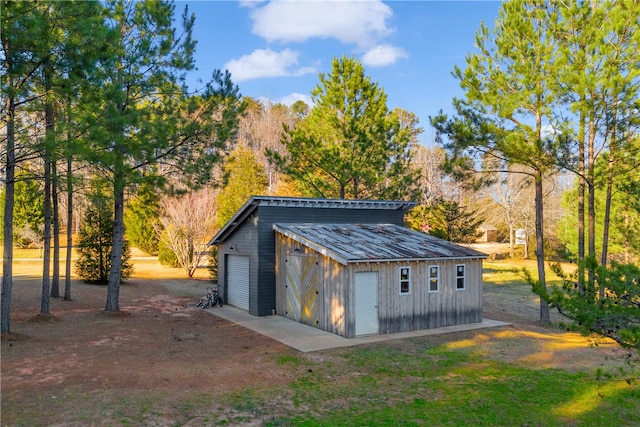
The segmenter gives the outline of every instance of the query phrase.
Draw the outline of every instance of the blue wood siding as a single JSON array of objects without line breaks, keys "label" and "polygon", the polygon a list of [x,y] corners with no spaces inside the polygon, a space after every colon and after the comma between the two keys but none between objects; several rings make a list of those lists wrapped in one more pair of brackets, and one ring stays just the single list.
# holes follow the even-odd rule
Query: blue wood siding
[{"label": "blue wood siding", "polygon": [[219,271],[218,278],[220,288],[225,296],[229,285],[233,285],[226,282],[227,278],[226,265],[225,261],[228,254],[249,256],[249,314],[258,315],[258,306],[256,297],[258,290],[258,268],[259,262],[257,249],[258,239],[257,217],[254,215],[246,219],[231,236],[219,245],[218,258]]}]

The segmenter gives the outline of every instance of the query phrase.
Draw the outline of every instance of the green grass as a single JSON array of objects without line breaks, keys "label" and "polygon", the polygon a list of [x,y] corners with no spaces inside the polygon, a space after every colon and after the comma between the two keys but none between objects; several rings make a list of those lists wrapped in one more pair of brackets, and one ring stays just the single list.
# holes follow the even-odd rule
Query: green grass
[{"label": "green grass", "polygon": [[[509,260],[498,262],[483,262],[483,280],[485,284],[493,285],[497,286],[512,285],[516,286],[521,285],[528,285],[522,276],[521,271],[524,267],[529,270],[534,278],[537,278],[537,267],[530,262],[525,262],[521,260]],[[545,268],[547,284],[551,285],[556,283],[559,284],[560,280],[548,267],[548,262]],[[563,267],[568,272],[572,270],[574,266],[570,264],[564,264]]]},{"label": "green grass", "polygon": [[292,384],[296,412],[302,412],[287,418],[279,418],[276,425],[326,426],[351,425],[385,426],[390,425],[466,425],[487,426],[538,425],[551,426],[574,425],[607,426],[640,424],[640,392],[636,384],[627,384],[623,378],[615,377],[605,381],[596,379],[592,373],[574,373],[558,369],[531,369],[488,360],[470,350],[450,350],[445,347],[426,348],[417,354],[410,354],[397,349],[380,345],[343,354],[344,362],[343,378],[336,378],[319,366]]},{"label": "green grass", "polygon": [[483,267],[483,279],[484,283],[498,286],[505,285],[509,285],[526,284],[524,280],[518,274],[516,270],[522,267],[522,264],[512,263],[494,263],[484,262]]},{"label": "green grass", "polygon": [[[296,375],[289,387],[248,388],[213,399],[208,393],[186,391],[180,396],[167,396],[162,391],[150,392],[141,390],[97,391],[84,396],[79,389],[53,402],[47,395],[38,407],[46,412],[56,407],[67,414],[66,422],[72,425],[93,425],[110,418],[114,425],[164,425],[169,421],[174,425],[199,425],[330,426],[621,426],[640,425],[640,390],[637,384],[629,384],[619,375],[598,375],[594,372],[571,372],[560,369],[538,369],[490,360],[473,348],[453,349],[445,345],[432,347],[427,340],[412,339],[407,347],[385,343],[358,348],[327,351],[321,359],[301,357],[294,362]],[[25,409],[25,415],[16,420],[16,425],[35,425],[27,413],[36,408]]]}]

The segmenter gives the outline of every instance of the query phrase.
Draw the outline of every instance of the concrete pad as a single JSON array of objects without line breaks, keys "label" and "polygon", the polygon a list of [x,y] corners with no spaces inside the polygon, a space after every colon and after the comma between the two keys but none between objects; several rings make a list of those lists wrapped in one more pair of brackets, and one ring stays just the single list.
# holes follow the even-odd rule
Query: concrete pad
[{"label": "concrete pad", "polygon": [[392,334],[370,335],[348,339],[314,327],[306,325],[278,315],[259,317],[251,315],[245,311],[231,306],[217,307],[205,309],[212,314],[278,341],[301,352],[310,352],[342,347],[348,347],[377,342],[416,337],[496,327],[509,325],[509,323],[488,319],[483,319],[482,323],[475,323],[431,329],[426,329]]}]

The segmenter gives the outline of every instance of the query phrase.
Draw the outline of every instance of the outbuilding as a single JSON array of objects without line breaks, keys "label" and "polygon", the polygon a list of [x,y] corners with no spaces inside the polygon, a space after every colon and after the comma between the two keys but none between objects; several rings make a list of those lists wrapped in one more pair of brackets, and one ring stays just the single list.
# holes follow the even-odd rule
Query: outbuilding
[{"label": "outbuilding", "polygon": [[345,200],[269,197],[257,196],[251,198],[211,240],[210,245],[218,245],[218,272],[220,289],[227,303],[259,316],[277,314],[348,338],[370,334],[383,334],[471,323],[482,322],[482,261],[487,255],[404,227],[404,216],[415,203],[399,201]]},{"label": "outbuilding", "polygon": [[210,241],[208,245],[218,245],[218,280],[219,288],[226,302],[257,316],[271,315],[276,313],[276,280],[275,233],[272,225],[278,222],[297,223],[388,223],[403,225],[406,212],[414,206],[413,202],[397,201],[356,200],[255,196],[249,199]]},{"label": "outbuilding", "polygon": [[498,229],[491,224],[487,223],[483,223],[477,228],[478,237],[476,241],[482,243],[492,242],[496,242],[498,237]]},{"label": "outbuilding", "polygon": [[482,322],[482,261],[487,255],[395,224],[296,224],[276,223],[273,228],[276,232],[277,312],[286,317],[348,338],[370,334],[383,334]]}]

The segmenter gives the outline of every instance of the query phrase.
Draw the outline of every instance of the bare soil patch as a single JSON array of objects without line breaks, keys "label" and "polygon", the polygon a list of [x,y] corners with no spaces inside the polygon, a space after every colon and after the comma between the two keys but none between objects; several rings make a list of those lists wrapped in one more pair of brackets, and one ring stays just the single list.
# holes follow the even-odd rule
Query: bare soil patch
[{"label": "bare soil patch", "polygon": [[[2,336],[1,397],[2,425],[99,425],[132,424],[119,419],[129,404],[136,404],[141,415],[135,424],[158,425],[198,425],[202,420],[189,422],[200,405],[209,406],[222,401],[229,403],[234,395],[250,389],[283,388],[304,374],[306,367],[281,361],[291,357],[306,358],[312,363],[321,363],[348,349],[331,350],[304,355],[278,342],[194,307],[196,301],[209,283],[206,270],[199,271],[194,279],[186,279],[182,270],[163,267],[153,260],[137,259],[134,276],[120,287],[120,313],[105,313],[106,287],[86,284],[74,279],[72,286],[72,301],[51,298],[50,315],[39,315],[41,290],[40,267],[37,262],[15,261],[10,336]],[[526,293],[501,295],[497,290],[488,289],[485,295],[485,317],[512,322],[512,326],[494,329],[438,335],[409,340],[396,340],[380,345],[403,346],[408,352],[417,341],[456,347],[473,346],[495,359],[532,366],[585,370],[608,364],[621,363],[627,353],[608,341],[596,346],[582,336],[537,324],[537,300]],[[257,421],[248,419],[245,425],[259,425]]]}]

